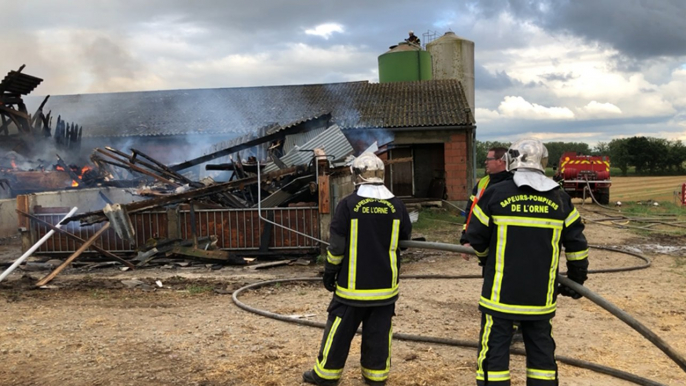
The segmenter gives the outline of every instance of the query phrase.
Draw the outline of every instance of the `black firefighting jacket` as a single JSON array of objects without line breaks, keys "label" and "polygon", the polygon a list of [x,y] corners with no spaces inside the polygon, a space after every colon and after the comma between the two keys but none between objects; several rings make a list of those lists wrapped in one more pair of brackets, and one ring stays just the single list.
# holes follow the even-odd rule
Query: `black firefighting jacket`
[{"label": "black firefighting jacket", "polygon": [[398,279],[400,263],[398,244],[399,240],[409,240],[411,233],[411,224],[408,213],[403,203],[396,197],[386,200],[361,197],[354,193],[341,200],[336,209],[330,228],[330,242],[326,265],[327,272],[337,271],[337,287],[333,298],[343,303],[355,306],[375,306],[395,303],[398,296]]},{"label": "black firefighting jacket", "polygon": [[526,186],[518,187],[511,178],[486,191],[474,209],[471,223],[467,231],[467,238],[484,265],[484,280],[479,306],[482,312],[505,319],[530,320],[552,318],[556,310],[558,262],[564,246],[569,278],[583,284],[588,266],[588,245],[583,233],[584,226],[578,212],[572,204],[569,196],[560,187],[543,193]]}]

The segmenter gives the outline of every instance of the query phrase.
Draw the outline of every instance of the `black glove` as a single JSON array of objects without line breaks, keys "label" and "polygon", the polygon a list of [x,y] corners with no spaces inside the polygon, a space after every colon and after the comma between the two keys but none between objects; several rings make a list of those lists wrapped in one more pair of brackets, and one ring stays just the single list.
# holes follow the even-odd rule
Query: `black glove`
[{"label": "black glove", "polygon": [[583,285],[586,280],[587,280],[588,276],[587,274],[588,272],[587,268],[583,267],[576,267],[568,264],[567,269],[567,277],[571,280],[579,284]]},{"label": "black glove", "polygon": [[323,282],[324,286],[328,291],[333,292],[336,290],[336,286],[337,272],[325,272],[323,276]]},{"label": "black glove", "polygon": [[569,297],[576,300],[581,298],[583,296],[571,288],[561,284],[558,288],[558,293],[561,295]]}]

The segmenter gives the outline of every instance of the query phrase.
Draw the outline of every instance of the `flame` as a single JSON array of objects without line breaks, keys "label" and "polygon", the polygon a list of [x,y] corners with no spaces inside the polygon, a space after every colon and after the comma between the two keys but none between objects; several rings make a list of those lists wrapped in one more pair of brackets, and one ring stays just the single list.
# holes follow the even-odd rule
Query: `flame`
[{"label": "flame", "polygon": [[13,158],[11,161],[11,165],[13,169],[17,169],[17,166]]},{"label": "flame", "polygon": [[57,165],[56,164],[55,169],[59,171],[64,171],[65,169],[59,165]]},{"label": "flame", "polygon": [[72,181],[71,186],[74,187],[78,187],[79,185],[79,183],[77,181],[73,180]]},{"label": "flame", "polygon": [[84,166],[81,170],[81,175],[85,174],[88,171],[92,169],[90,166]]}]

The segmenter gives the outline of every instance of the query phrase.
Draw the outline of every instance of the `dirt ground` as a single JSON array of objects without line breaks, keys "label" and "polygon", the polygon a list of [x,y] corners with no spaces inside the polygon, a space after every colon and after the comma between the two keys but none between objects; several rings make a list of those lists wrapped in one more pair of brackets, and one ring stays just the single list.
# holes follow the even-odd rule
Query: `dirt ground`
[{"label": "dirt ground", "polygon": [[[267,318],[244,311],[233,304],[230,293],[245,284],[278,278],[315,277],[321,266],[286,266],[261,271],[229,266],[218,270],[202,267],[185,269],[151,268],[125,272],[112,268],[89,271],[67,270],[54,279],[51,289],[34,289],[34,283],[49,272],[29,272],[18,269],[0,284],[0,385],[270,385],[301,385],[301,373],[312,367],[323,331]],[[672,345],[679,352],[686,356],[686,237],[638,236],[625,230],[588,222],[586,234],[591,244],[622,247],[642,252],[654,261],[646,270],[591,275],[586,286],[630,313]],[[663,353],[629,327],[586,299],[576,301],[561,297],[553,324],[558,354],[614,367],[669,385],[686,385],[686,374]],[[407,279],[401,282],[401,297],[396,308],[394,332],[470,341],[477,341],[480,315],[477,308],[481,280]],[[393,340],[393,368],[387,385],[473,385],[476,362],[475,349]],[[301,315],[309,320],[324,321],[330,294],[317,283],[295,282],[262,288],[245,294],[240,299],[249,305],[285,315]],[[480,272],[475,260],[464,261],[459,255],[427,250],[411,250],[404,254],[403,275],[434,274],[476,274]],[[561,385],[628,385],[632,384],[597,373],[561,364],[559,369]],[[592,269],[630,266],[639,263],[633,256],[593,249],[590,259]],[[359,338],[355,338],[340,386],[363,386],[359,365]],[[523,357],[513,356],[511,365],[513,385],[525,385],[525,365]],[[20,255],[16,241],[1,245],[2,261],[11,261]],[[578,208],[586,218],[598,216],[586,206]],[[446,225],[444,234],[457,234],[458,226]],[[425,235],[431,241],[438,235]]]}]

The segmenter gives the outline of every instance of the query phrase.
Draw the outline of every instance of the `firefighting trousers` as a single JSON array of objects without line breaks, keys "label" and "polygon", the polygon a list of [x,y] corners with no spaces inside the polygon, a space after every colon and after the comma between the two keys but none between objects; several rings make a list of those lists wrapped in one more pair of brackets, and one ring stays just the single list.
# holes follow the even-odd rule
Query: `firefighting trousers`
[{"label": "firefighting trousers", "polygon": [[[509,360],[509,350],[513,333],[513,320],[499,318],[482,313],[481,328],[477,361],[477,372],[476,377],[478,386],[510,386]],[[555,344],[552,334],[552,318],[541,320],[523,320],[519,322],[526,350],[527,386],[549,386],[558,385],[557,367],[554,356]]]},{"label": "firefighting trousers", "polygon": [[392,319],[394,315],[395,304],[371,307],[356,307],[343,304],[334,300],[328,308],[328,318],[314,372],[321,378],[328,380],[336,380],[340,379],[346,362],[352,340],[358,328],[362,322],[361,361],[361,367],[362,375],[367,379],[374,381],[383,381],[387,379],[390,370],[391,355]]}]

